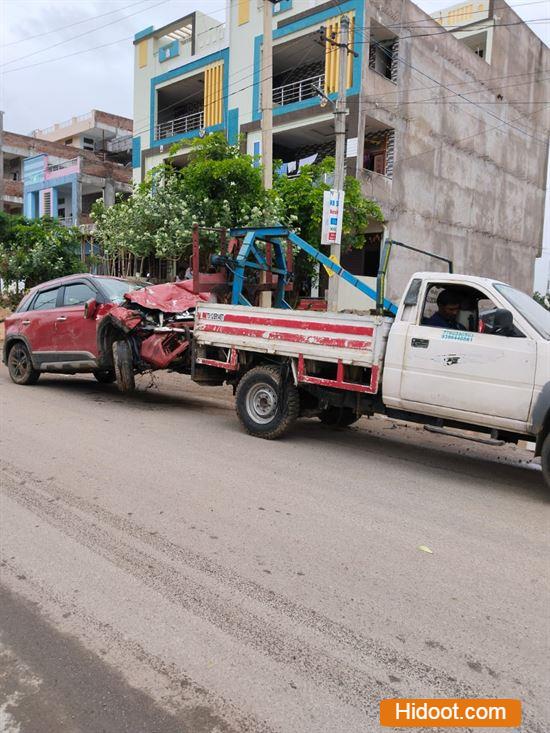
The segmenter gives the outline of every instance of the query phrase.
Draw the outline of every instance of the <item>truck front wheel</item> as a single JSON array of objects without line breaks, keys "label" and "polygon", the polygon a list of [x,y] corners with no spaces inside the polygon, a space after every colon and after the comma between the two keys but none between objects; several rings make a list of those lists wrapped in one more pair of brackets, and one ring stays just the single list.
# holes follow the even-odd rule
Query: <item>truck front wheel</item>
[{"label": "truck front wheel", "polygon": [[541,456],[541,462],[543,475],[545,479],[547,486],[550,487],[550,432],[544,440],[542,447]]},{"label": "truck front wheel", "polygon": [[261,366],[252,369],[243,376],[238,385],[236,393],[236,408],[237,414],[242,424],[249,434],[266,439],[275,439],[281,437],[291,426],[299,415],[299,396],[297,388],[291,383],[284,380],[280,368],[269,366]]}]

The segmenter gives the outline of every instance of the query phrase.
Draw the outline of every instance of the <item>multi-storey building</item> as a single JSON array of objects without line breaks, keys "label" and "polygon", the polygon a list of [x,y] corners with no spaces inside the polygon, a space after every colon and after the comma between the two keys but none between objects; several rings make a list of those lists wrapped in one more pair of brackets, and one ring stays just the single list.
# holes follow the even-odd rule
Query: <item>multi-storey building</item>
[{"label": "multi-storey building", "polygon": [[107,205],[114,203],[116,193],[131,194],[131,169],[115,162],[106,161],[95,153],[58,142],[52,142],[4,131],[2,151],[4,162],[3,202],[5,211],[12,213],[23,213],[31,219],[46,215],[59,219],[61,223],[88,227],[92,223],[89,216],[93,202],[99,198],[103,199]]},{"label": "multi-storey building", "polygon": [[[332,106],[320,102],[319,87],[333,100],[336,96],[338,63],[331,45],[320,42],[319,28],[338,34],[341,15],[349,15],[354,56],[349,57],[347,69],[347,172],[359,178],[365,196],[380,202],[386,221],[366,231],[364,249],[343,254],[341,261],[359,277],[375,278],[384,235],[453,259],[455,269],[502,278],[528,291],[532,284],[534,263],[541,247],[550,113],[547,103],[550,87],[544,72],[550,67],[550,51],[505,3],[464,3],[432,18],[408,0],[347,0],[340,2],[281,0],[273,6],[273,151],[285,175],[293,175],[302,165],[335,153]],[[171,144],[222,129],[233,143],[240,138],[247,152],[261,156],[261,116],[260,77],[262,42],[262,3],[257,0],[230,0],[225,24],[197,12],[156,31],[151,26],[135,38],[135,122],[133,148],[134,179],[140,181],[149,169],[166,158]],[[398,297],[412,269],[438,268],[437,261],[403,250],[392,258],[389,294]],[[351,292],[342,288],[342,306],[354,305]],[[185,164],[185,146],[178,157]]]},{"label": "multi-storey building", "polygon": [[102,197],[107,204],[114,203],[116,193],[131,193],[131,174],[132,120],[97,110],[91,112],[25,135],[9,132],[4,132],[1,153],[3,158],[4,178],[2,189],[3,210],[9,213],[23,213],[32,219],[46,214],[57,218],[63,223],[89,226],[91,205],[98,198]]},{"label": "multi-storey building", "polygon": [[98,110],[92,110],[87,113],[52,125],[47,128],[34,130],[31,135],[42,140],[62,143],[69,146],[98,153],[105,159],[116,161],[125,164],[130,162],[132,143],[133,122],[131,119]]}]

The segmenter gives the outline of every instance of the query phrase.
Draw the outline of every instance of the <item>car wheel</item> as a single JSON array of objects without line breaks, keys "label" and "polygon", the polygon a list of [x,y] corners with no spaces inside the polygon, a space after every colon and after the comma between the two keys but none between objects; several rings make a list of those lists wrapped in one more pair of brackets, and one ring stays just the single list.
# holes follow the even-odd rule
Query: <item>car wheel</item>
[{"label": "car wheel", "polygon": [[112,348],[115,377],[118,389],[124,393],[129,393],[135,390],[135,379],[133,365],[133,359],[130,344],[125,340],[120,340],[113,343]]},{"label": "car wheel", "polygon": [[291,426],[299,415],[299,394],[297,388],[292,383],[285,381],[282,377],[280,368],[269,366],[259,366],[246,373],[239,382],[236,393],[236,409],[238,417],[249,434],[266,439],[275,439],[281,437]]},{"label": "car wheel", "polygon": [[110,384],[116,381],[116,375],[114,370],[97,370],[92,373],[97,381],[102,384]]},{"label": "car wheel", "polygon": [[541,456],[541,462],[543,475],[545,480],[548,487],[550,487],[550,432],[544,440],[542,447]]},{"label": "car wheel", "polygon": [[359,420],[359,416],[350,407],[343,407],[329,406],[319,414],[319,418],[324,425],[335,427],[346,427],[350,426]]},{"label": "car wheel", "polygon": [[8,357],[8,369],[10,377],[14,383],[22,385],[31,385],[36,383],[40,376],[40,372],[33,367],[31,357],[29,351],[24,343],[18,341],[11,347]]}]

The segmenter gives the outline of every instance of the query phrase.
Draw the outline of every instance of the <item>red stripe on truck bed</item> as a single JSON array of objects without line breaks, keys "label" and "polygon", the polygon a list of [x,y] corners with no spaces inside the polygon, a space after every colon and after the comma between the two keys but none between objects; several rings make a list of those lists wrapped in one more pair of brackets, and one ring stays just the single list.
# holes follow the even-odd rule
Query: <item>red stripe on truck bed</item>
[{"label": "red stripe on truck bed", "polygon": [[344,338],[336,338],[318,335],[271,331],[267,331],[229,326],[224,323],[210,323],[201,325],[200,330],[205,332],[248,337],[270,340],[285,341],[295,343],[302,343],[323,346],[328,346],[353,349],[370,349],[372,346],[372,341],[366,341],[352,340]]},{"label": "red stripe on truck bed", "polygon": [[[253,316],[228,313],[223,313],[223,318],[218,322],[223,323],[237,323],[250,325],[273,326],[306,330],[311,330],[332,333],[368,336],[373,336],[373,327],[363,326],[342,325],[320,321],[312,321],[274,317]],[[209,314],[199,310],[201,320],[210,320]]]}]

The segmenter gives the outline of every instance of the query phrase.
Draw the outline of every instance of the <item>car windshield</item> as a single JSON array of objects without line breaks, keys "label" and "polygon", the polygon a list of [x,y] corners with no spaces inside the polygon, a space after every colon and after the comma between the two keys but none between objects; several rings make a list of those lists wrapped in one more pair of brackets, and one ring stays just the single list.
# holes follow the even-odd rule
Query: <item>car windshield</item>
[{"label": "car windshield", "polygon": [[101,287],[108,295],[111,302],[116,303],[122,303],[124,294],[134,290],[143,288],[147,283],[141,283],[121,279],[105,277],[96,277],[95,280],[99,283]]},{"label": "car windshield", "polygon": [[507,285],[495,282],[494,286],[498,292],[502,294],[506,299],[528,322],[542,337],[550,341],[550,312],[538,303],[530,296]]}]

